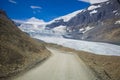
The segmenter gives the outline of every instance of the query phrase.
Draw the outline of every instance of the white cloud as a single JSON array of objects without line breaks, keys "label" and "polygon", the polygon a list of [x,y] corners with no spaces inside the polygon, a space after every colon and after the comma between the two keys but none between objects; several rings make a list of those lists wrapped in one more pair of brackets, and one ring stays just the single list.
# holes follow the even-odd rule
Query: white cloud
[{"label": "white cloud", "polygon": [[41,11],[39,10],[43,8],[39,6],[30,6],[31,9],[33,9],[33,14],[35,14],[41,12]]},{"label": "white cloud", "polygon": [[7,0],[11,3],[16,4],[17,2],[13,0]]},{"label": "white cloud", "polygon": [[35,9],[42,9],[42,7],[38,6],[30,6],[30,8]]},{"label": "white cloud", "polygon": [[91,4],[104,2],[109,0],[77,0],[80,1],[87,2]]}]

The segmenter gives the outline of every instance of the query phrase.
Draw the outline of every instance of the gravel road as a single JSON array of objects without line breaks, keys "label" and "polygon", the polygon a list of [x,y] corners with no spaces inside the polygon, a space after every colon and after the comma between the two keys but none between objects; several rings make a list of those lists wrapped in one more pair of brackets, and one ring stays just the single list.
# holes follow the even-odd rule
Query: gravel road
[{"label": "gravel road", "polygon": [[67,52],[51,48],[47,48],[54,54],[51,57],[42,64],[41,64],[34,68],[21,75],[20,76],[15,78],[14,80],[98,80],[91,71],[83,62],[77,55],[73,54],[70,53],[72,52]]}]

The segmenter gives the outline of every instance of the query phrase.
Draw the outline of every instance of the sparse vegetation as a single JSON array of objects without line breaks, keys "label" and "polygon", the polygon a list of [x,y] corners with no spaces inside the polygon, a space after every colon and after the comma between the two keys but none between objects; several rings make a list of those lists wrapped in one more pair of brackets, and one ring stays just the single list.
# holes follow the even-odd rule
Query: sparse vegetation
[{"label": "sparse vegetation", "polygon": [[4,78],[5,77],[11,76],[11,74],[14,74],[21,71],[27,69],[25,68],[30,68],[30,67],[46,58],[50,55],[50,52],[45,48],[44,43],[41,42],[41,43],[36,40],[34,40],[31,38],[25,33],[19,30],[13,22],[9,19],[8,18],[5,13],[6,12],[0,11],[0,79]]}]

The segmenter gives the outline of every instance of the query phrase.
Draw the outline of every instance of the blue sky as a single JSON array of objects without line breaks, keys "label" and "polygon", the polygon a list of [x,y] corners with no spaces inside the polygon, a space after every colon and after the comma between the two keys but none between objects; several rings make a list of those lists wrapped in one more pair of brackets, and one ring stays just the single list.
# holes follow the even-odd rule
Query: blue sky
[{"label": "blue sky", "polygon": [[88,7],[90,4],[89,3],[78,0],[0,0],[0,8],[6,11],[9,17],[13,19],[24,20],[29,18],[34,17],[45,20],[45,21],[49,21],[57,17],[65,15],[74,11],[82,9]]}]

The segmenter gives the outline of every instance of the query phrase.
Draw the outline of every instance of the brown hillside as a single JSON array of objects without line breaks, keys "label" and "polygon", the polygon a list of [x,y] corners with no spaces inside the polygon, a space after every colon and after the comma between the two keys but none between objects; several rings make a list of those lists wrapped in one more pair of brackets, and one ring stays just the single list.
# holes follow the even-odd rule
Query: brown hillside
[{"label": "brown hillside", "polygon": [[21,71],[25,69],[29,66],[31,67],[32,65],[37,63],[44,59],[50,55],[48,50],[44,47],[44,44],[36,41],[31,38],[26,34],[18,29],[14,23],[14,22],[9,19],[6,15],[4,11],[0,10],[0,78],[8,76],[13,73],[15,73]]}]

